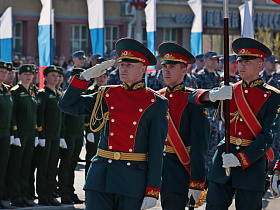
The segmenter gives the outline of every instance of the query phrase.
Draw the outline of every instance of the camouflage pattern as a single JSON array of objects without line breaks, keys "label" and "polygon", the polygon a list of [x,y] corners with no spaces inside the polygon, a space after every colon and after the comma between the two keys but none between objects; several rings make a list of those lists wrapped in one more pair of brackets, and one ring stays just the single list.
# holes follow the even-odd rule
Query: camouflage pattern
[{"label": "camouflage pattern", "polygon": [[109,75],[108,81],[107,84],[110,85],[118,85],[122,84],[122,80],[121,82],[119,74],[119,70],[117,67],[116,69],[110,72]]},{"label": "camouflage pattern", "polygon": [[[220,113],[218,113],[216,118],[213,120],[215,109],[211,109],[209,108],[208,110],[210,118],[210,136],[209,147],[207,156],[206,161],[206,167],[208,171],[211,163],[216,150],[217,150],[217,146],[220,141],[224,138],[224,124],[221,120],[220,115]],[[211,73],[205,68],[199,71],[195,81],[196,83],[196,88],[211,89],[216,88],[214,87],[219,87],[221,82],[223,81],[223,75],[222,75],[217,71],[213,72],[215,73]]]},{"label": "camouflage pattern", "polygon": [[195,82],[195,78],[196,79],[194,74],[191,72],[192,73],[187,73],[184,77],[184,78],[183,82],[186,87],[195,88],[196,88]]},{"label": "camouflage pattern", "polygon": [[156,70],[152,72],[148,75],[148,87],[149,87],[154,90],[157,91],[165,87],[166,87],[166,85],[163,80],[163,78],[162,69],[158,70]]}]

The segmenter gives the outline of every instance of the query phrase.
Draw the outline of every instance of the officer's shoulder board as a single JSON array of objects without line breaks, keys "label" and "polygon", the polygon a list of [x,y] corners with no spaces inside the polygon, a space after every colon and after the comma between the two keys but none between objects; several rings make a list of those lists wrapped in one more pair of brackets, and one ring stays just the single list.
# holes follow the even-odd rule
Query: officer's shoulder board
[{"label": "officer's shoulder board", "polygon": [[39,89],[38,92],[45,92],[45,91],[44,87],[43,89]]},{"label": "officer's shoulder board", "polygon": [[193,92],[195,89],[189,87],[185,87],[185,90],[191,92]]},{"label": "officer's shoulder board", "polygon": [[5,87],[5,88],[9,90],[10,86],[4,83],[1,84]]},{"label": "officer's shoulder board", "polygon": [[13,91],[14,91],[18,89],[19,87],[19,85],[16,85],[10,89]]},{"label": "officer's shoulder board", "polygon": [[167,98],[159,93],[159,92],[152,89],[148,87],[147,86],[147,90],[153,93],[157,96],[163,99],[167,99]]},{"label": "officer's shoulder board", "polygon": [[263,86],[267,89],[271,90],[276,93],[279,94],[280,94],[280,90],[266,83],[264,83]]}]

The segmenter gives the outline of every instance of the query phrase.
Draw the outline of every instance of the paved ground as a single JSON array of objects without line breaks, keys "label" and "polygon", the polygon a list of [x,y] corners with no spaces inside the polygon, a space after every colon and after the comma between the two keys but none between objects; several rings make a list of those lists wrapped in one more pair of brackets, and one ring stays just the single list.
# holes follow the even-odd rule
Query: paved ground
[{"label": "paved ground", "polygon": [[[78,196],[81,200],[85,200],[85,194],[83,190],[82,190],[84,183],[84,168],[85,162],[80,162],[82,163],[79,163],[76,169],[75,176],[75,186],[76,192]],[[280,198],[274,199],[269,190],[267,194],[263,200],[263,209],[268,210],[279,210],[280,208]],[[16,208],[18,209],[31,210],[35,209],[46,210],[52,209],[51,210],[72,209],[85,209],[85,204],[80,204],[82,205],[64,205],[60,207],[51,206],[51,207],[38,206],[27,208]],[[150,209],[153,210],[161,210],[160,202],[158,202],[156,207]],[[85,159],[85,149],[83,146],[82,152],[80,156],[83,159]],[[196,210],[203,210],[205,209],[205,205],[204,205],[199,208],[196,208]],[[234,200],[232,206],[228,209],[230,210],[235,210],[234,204]],[[37,203],[37,200],[35,200],[35,203]]]}]

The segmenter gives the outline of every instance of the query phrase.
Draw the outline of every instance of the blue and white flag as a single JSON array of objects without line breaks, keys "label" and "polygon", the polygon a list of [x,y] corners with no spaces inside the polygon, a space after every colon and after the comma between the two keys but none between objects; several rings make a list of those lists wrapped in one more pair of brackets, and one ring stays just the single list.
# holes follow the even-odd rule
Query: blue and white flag
[{"label": "blue and white flag", "polygon": [[203,29],[202,12],[202,0],[189,0],[188,3],[194,14],[195,15],[194,18],[191,31],[191,53],[195,56],[202,53],[202,33]]},{"label": "blue and white flag", "polygon": [[52,21],[53,16],[52,9],[52,0],[41,0],[42,5],[42,9],[40,14],[40,18],[38,24],[38,41],[39,61],[39,66],[40,64],[39,71],[39,88],[43,88],[43,72],[46,67],[52,64],[53,64],[53,36],[52,27],[53,19]]},{"label": "blue and white flag", "polygon": [[[156,55],[156,0],[149,0],[146,2],[147,6],[145,8],[146,22],[147,40],[148,45],[148,49],[155,55]],[[148,72],[155,70],[155,66],[151,66],[153,67],[148,67]]]},{"label": "blue and white flag", "polygon": [[1,17],[0,20],[0,30],[1,48],[1,60],[5,62],[12,62],[12,48],[13,50],[12,43],[12,7],[8,7]]},{"label": "blue and white flag", "polygon": [[92,49],[92,53],[93,55],[97,53],[101,54],[102,57],[104,57],[104,1],[102,0],[87,0],[88,10],[88,16],[89,28],[91,37]]},{"label": "blue and white flag", "polygon": [[244,37],[250,38],[254,39],[254,34],[252,18],[252,1],[245,0],[245,3],[239,6],[240,13],[241,19],[241,36]]}]

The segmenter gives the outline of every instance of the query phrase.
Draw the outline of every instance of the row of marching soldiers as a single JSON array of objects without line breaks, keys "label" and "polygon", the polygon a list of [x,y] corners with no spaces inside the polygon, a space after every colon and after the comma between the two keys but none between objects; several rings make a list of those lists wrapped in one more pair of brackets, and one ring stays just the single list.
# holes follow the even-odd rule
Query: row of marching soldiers
[{"label": "row of marching soldiers", "polygon": [[[55,66],[49,66],[44,69],[44,88],[40,90],[34,83],[39,75],[35,65],[24,65],[19,68],[18,76],[19,82],[13,87],[7,80],[8,73],[15,70],[11,63],[7,63],[0,61],[0,159],[0,206],[5,209],[10,207],[9,200],[12,206],[21,207],[34,206],[35,190],[34,182],[36,177],[36,190],[38,197],[38,204],[46,206],[79,203],[83,203],[74,192],[74,173],[84,141],[84,131],[86,131],[88,141],[87,145],[88,155],[92,157],[96,152],[96,143],[93,139],[98,139],[97,134],[90,133],[88,128],[89,118],[72,116],[64,113],[57,106],[58,101],[62,94],[61,85],[63,81],[64,75],[63,69]],[[84,70],[80,68],[73,68],[71,73],[72,75],[79,74]],[[85,94],[91,93],[97,90],[98,85],[92,85]],[[95,79],[101,82],[100,86],[107,84],[107,75],[102,79]],[[61,195],[61,204],[56,198]],[[86,165],[86,171],[89,166],[89,160]],[[58,182],[55,180],[58,174]]]}]

